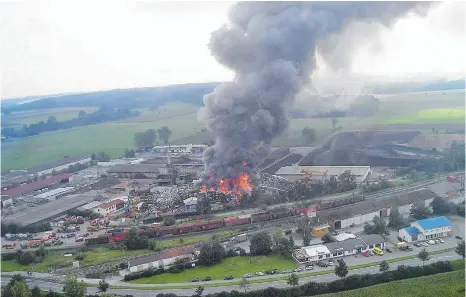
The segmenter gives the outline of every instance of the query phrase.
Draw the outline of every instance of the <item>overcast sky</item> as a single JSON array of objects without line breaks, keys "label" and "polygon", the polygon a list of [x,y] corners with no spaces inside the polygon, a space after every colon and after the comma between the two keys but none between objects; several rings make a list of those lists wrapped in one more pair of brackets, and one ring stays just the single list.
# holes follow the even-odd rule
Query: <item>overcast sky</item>
[{"label": "overcast sky", "polygon": [[[0,2],[0,26],[1,42],[0,46],[1,92],[2,98],[122,88],[145,87],[195,82],[221,81],[232,79],[232,73],[220,65],[210,56],[207,46],[211,32],[220,27],[227,19],[227,12],[231,3],[217,2],[175,2],[167,3],[144,1],[59,0],[55,1],[32,0],[28,1],[13,1]],[[431,76],[457,78],[459,73],[464,73],[466,45],[465,38],[465,18],[466,4],[462,2],[446,2],[431,10],[428,16],[422,19],[412,16],[399,21],[392,29],[381,31],[379,43],[363,44],[345,74],[357,77],[374,76],[388,78]],[[317,77],[327,77],[333,74],[321,63]]]}]

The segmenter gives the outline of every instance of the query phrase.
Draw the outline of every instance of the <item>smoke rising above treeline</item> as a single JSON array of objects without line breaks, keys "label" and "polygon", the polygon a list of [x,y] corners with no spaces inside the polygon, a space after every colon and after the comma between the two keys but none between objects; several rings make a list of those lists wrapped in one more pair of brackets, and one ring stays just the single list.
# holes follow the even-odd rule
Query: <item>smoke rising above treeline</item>
[{"label": "smoke rising above treeline", "polygon": [[[360,22],[374,25],[374,30],[379,26],[390,26],[398,19],[411,12],[425,14],[431,4],[427,2],[242,2],[234,5],[229,13],[229,22],[212,34],[209,46],[212,54],[218,62],[234,71],[235,75],[233,81],[217,86],[212,93],[205,95],[203,99],[204,105],[199,112],[199,119],[206,122],[207,126],[215,134],[215,144],[204,152],[205,173],[203,182],[211,186],[217,186],[218,178],[235,178],[242,172],[247,172],[254,179],[255,168],[269,152],[272,141],[287,130],[289,123],[289,110],[296,97],[304,87],[311,84],[310,78],[316,66],[315,58],[317,49],[324,59],[332,59],[334,63],[327,63],[336,67],[344,67],[352,53],[341,50],[341,46],[335,40],[351,23]],[[338,61],[332,56],[338,52]],[[356,36],[361,40],[366,36]]]}]

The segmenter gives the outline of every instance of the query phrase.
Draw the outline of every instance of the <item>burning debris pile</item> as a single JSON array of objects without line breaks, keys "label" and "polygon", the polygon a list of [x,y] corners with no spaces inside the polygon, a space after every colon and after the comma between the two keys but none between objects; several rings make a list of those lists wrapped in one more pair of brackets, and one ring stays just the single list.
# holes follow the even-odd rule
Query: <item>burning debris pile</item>
[{"label": "burning debris pile", "polygon": [[[335,36],[340,36],[349,24],[356,21],[389,25],[413,9],[430,5],[425,2],[243,2],[233,5],[229,15],[229,23],[212,34],[209,46],[213,56],[223,65],[233,70],[235,74],[234,81],[220,85],[211,93],[204,96],[204,105],[199,112],[199,119],[206,122],[207,126],[215,135],[215,144],[204,151],[205,170],[200,186],[203,191],[212,190],[230,193],[237,202],[245,192],[250,192],[259,180],[255,169],[269,153],[272,141],[286,131],[289,123],[288,112],[296,96],[303,87],[310,84],[310,78],[316,66],[316,49],[319,41],[319,51],[325,59],[330,59],[337,45],[333,42]],[[345,51],[338,56],[338,61],[347,61],[353,53]]]}]

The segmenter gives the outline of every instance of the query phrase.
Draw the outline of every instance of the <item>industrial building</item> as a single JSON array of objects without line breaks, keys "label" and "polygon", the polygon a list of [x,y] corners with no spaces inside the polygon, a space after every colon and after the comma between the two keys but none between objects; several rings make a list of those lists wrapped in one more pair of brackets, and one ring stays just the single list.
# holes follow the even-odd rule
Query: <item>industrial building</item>
[{"label": "industrial building", "polygon": [[95,212],[104,216],[107,216],[114,213],[118,210],[123,208],[126,202],[120,199],[116,199],[109,202],[103,203],[98,206],[99,207],[94,208],[94,212]]},{"label": "industrial building", "polygon": [[157,165],[145,164],[119,164],[107,169],[107,173],[113,176],[123,178],[157,178],[160,173]]},{"label": "industrial building", "polygon": [[431,218],[419,220],[410,224],[411,226],[399,230],[399,237],[403,239],[405,242],[409,242],[427,240],[444,237],[450,236],[452,231],[451,228],[451,222],[444,216],[439,217]]},{"label": "industrial building", "polygon": [[55,189],[39,194],[33,197],[39,199],[54,200],[74,190],[76,188],[72,187],[67,187],[63,188],[59,188]]},{"label": "industrial building", "polygon": [[188,154],[202,154],[208,146],[207,145],[197,144],[199,145],[193,144],[187,144],[185,145],[170,145],[154,146],[152,150],[153,153],[169,153]]},{"label": "industrial building", "polygon": [[24,226],[41,222],[48,221],[53,218],[57,217],[64,214],[68,211],[89,203],[93,201],[94,197],[87,195],[69,195],[59,199],[51,201],[51,202],[33,207],[21,212],[19,212],[1,219],[6,222],[14,222],[20,224]]},{"label": "industrial building", "polygon": [[310,263],[322,260],[327,260],[340,257],[352,255],[366,251],[367,251],[376,247],[383,249],[385,248],[385,244],[384,239],[379,235],[374,234],[370,235],[363,235],[359,237],[351,238],[340,241],[329,243],[309,246],[294,250],[293,254],[293,258],[300,264]]},{"label": "industrial building", "polygon": [[321,222],[327,222],[333,230],[337,230],[363,224],[367,222],[371,222],[375,216],[384,217],[389,217],[391,206],[397,206],[401,215],[409,215],[412,204],[419,200],[424,201],[426,207],[429,207],[431,202],[437,195],[428,189],[423,188],[415,191],[394,194],[393,196],[387,197],[376,198],[353,204],[348,205],[343,208],[336,208],[319,211],[316,213]]},{"label": "industrial building", "polygon": [[147,256],[143,256],[138,258],[132,259],[128,261],[128,268],[131,273],[144,270],[150,268],[154,268],[167,267],[175,263],[179,259],[183,259],[187,263],[195,261],[195,255],[197,250],[195,245],[188,245],[183,247],[167,250],[158,254]]},{"label": "industrial building", "polygon": [[59,172],[63,170],[67,170],[69,166],[79,164],[88,164],[93,160],[89,157],[85,156],[79,156],[77,157],[69,157],[59,160],[54,161],[49,163],[43,164],[33,167],[27,169],[28,175],[36,175],[40,176],[45,175],[49,175],[53,172]]},{"label": "industrial building", "polygon": [[58,184],[63,184],[68,183],[71,176],[68,174],[61,174],[54,176],[40,180],[31,183],[16,187],[1,192],[2,197],[4,196],[17,197],[26,194],[52,187]]},{"label": "industrial building", "polygon": [[371,171],[369,166],[305,166],[294,165],[290,166],[286,166],[279,169],[275,174],[276,175],[285,178],[289,180],[308,180],[314,183],[322,183],[328,181],[332,176],[337,178],[346,171],[350,171],[353,176],[354,174],[357,183],[359,184],[364,182],[367,178]]}]

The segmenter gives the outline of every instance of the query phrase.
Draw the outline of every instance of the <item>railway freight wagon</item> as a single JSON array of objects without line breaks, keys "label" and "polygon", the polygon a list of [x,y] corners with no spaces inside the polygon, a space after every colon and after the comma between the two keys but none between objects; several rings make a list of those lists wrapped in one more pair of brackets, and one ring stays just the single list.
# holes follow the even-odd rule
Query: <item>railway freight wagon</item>
[{"label": "railway freight wagon", "polygon": [[224,223],[224,225],[228,227],[229,226],[233,226],[249,224],[250,222],[250,215],[249,217],[243,218],[235,217],[225,218],[223,219]]},{"label": "railway freight wagon", "polygon": [[270,219],[278,219],[291,216],[293,215],[293,210],[286,208],[276,208],[278,209],[273,209],[269,211],[270,217],[271,215]]},{"label": "railway freight wagon", "polygon": [[265,213],[252,214],[251,217],[251,222],[254,223],[265,221],[267,221],[271,219],[271,214],[264,212]]}]

